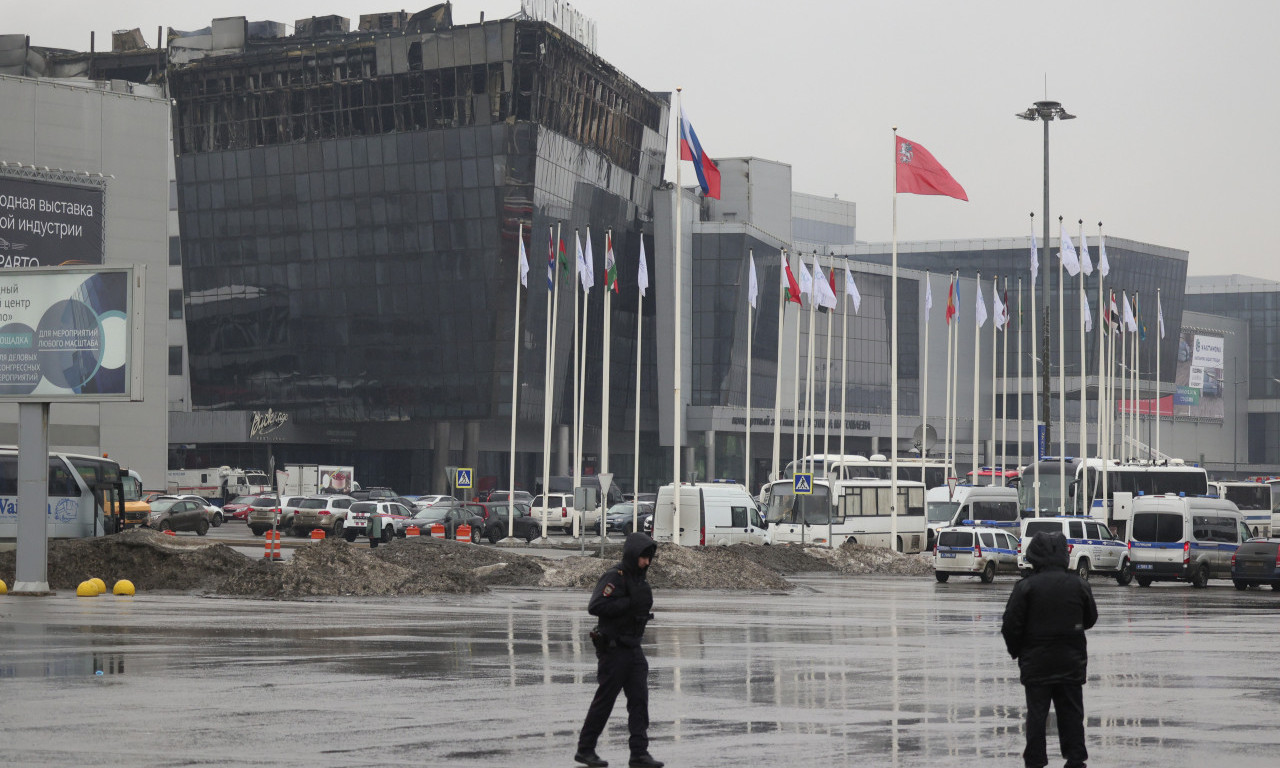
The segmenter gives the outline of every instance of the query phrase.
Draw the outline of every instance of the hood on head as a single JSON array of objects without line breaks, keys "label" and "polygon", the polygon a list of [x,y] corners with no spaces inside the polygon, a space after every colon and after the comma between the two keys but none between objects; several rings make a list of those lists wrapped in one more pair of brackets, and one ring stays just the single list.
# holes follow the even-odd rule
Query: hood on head
[{"label": "hood on head", "polygon": [[624,543],[622,560],[625,566],[635,568],[639,567],[638,561],[640,557],[648,557],[652,559],[656,554],[656,542],[647,534],[640,532],[634,532],[627,535]]},{"label": "hood on head", "polygon": [[1026,560],[1037,570],[1044,568],[1059,568],[1065,570],[1069,562],[1066,540],[1062,532],[1046,532],[1042,531],[1035,534],[1027,547]]}]

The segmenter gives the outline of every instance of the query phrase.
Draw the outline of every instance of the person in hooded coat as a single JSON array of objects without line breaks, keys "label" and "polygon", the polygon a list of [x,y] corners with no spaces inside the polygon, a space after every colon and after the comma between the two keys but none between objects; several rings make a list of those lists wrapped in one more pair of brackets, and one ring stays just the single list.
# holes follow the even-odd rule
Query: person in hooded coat
[{"label": "person in hooded coat", "polygon": [[1065,768],[1084,768],[1088,755],[1085,741],[1082,687],[1087,677],[1087,650],[1085,632],[1097,622],[1097,608],[1089,584],[1068,569],[1067,543],[1061,532],[1034,534],[1025,556],[1034,569],[1033,575],[1023,579],[1013,588],[1003,616],[1002,635],[1010,655],[1018,661],[1026,698],[1026,747],[1023,753],[1024,764],[1029,768],[1039,768],[1048,764],[1045,729],[1050,703],[1056,712],[1061,753],[1066,760]]},{"label": "person in hooded coat", "polygon": [[590,705],[579,738],[574,760],[593,768],[604,768],[609,764],[597,755],[595,748],[620,692],[626,692],[631,768],[661,768],[664,764],[648,754],[648,664],[640,642],[647,623],[652,617],[653,593],[646,579],[647,569],[656,555],[656,544],[648,534],[635,532],[628,535],[624,543],[622,560],[605,572],[598,581],[588,606],[589,613],[598,618],[598,625],[590,635],[596,647],[598,663],[598,687]]}]

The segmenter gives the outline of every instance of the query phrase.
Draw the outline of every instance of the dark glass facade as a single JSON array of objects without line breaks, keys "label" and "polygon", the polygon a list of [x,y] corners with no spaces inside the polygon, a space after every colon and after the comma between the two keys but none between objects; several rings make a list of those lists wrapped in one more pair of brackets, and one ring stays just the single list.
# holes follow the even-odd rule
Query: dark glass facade
[{"label": "dark glass facade", "polygon": [[[665,161],[666,99],[644,90],[544,23],[508,20],[432,33],[352,34],[319,43],[288,39],[246,53],[201,60],[172,70],[178,186],[192,401],[197,410],[283,409],[299,427],[340,433],[335,445],[323,439],[281,449],[289,462],[365,458],[363,481],[415,491],[427,487],[420,457],[394,454],[432,450],[433,425],[442,421],[471,425],[463,455],[434,456],[433,463],[475,461],[477,476],[506,474],[519,233],[523,229],[531,270],[521,302],[519,415],[522,435],[536,431],[540,451],[543,412],[548,228],[559,224],[571,258],[574,228],[592,227],[597,287],[589,304],[588,392],[601,385],[605,230],[611,227],[623,291],[613,299],[612,421],[621,430],[634,406],[637,253]],[[571,422],[573,302],[562,275],[556,366],[555,424]],[[656,347],[651,305],[646,307],[645,396],[654,398]],[[533,478],[522,461],[517,484],[528,488]],[[599,409],[587,409],[588,424],[599,425]]]}]

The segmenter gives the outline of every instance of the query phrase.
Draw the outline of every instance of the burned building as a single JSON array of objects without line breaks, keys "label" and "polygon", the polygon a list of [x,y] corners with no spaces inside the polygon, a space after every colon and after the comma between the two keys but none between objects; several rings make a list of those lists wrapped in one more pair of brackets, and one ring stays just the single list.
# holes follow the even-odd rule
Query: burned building
[{"label": "burned building", "polygon": [[[520,298],[518,484],[527,488],[540,470],[544,389],[544,331],[550,302],[544,276],[550,228],[559,225],[571,256],[575,231],[591,227],[599,286],[603,284],[604,229],[611,228],[622,283],[634,286],[641,237],[651,237],[652,206],[665,161],[668,99],[644,89],[548,22],[514,18],[455,27],[447,3],[413,15],[390,13],[364,17],[356,30],[341,16],[299,20],[291,37],[279,25],[221,18],[197,33],[170,33],[166,82],[174,103],[173,126],[192,412],[173,415],[171,441],[184,447],[181,463],[251,465],[274,461],[355,464],[361,481],[416,491],[444,491],[446,465],[468,466],[505,484],[510,427],[519,232],[523,231],[533,272]],[[655,366],[653,319],[637,317],[634,291],[613,301],[613,422],[619,431],[630,428],[634,398],[636,322],[646,322],[644,366]],[[557,445],[564,445],[572,417],[570,345],[560,342],[553,376]],[[573,337],[570,276],[562,275],[558,338]],[[588,337],[588,379],[597,389],[602,378],[599,334]],[[588,308],[590,328],[601,328],[600,287]]]}]

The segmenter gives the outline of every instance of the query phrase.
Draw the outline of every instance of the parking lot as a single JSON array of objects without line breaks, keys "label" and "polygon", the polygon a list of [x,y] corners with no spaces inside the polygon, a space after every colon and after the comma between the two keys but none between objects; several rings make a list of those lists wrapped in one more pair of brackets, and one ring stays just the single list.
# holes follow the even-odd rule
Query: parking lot
[{"label": "parking lot", "polygon": [[[133,598],[0,598],[0,676],[6,680],[0,727],[6,763],[26,765],[176,765],[199,764],[342,766],[409,765],[568,766],[594,678],[585,592],[509,589],[477,596],[284,602],[141,594]],[[659,590],[651,633],[653,753],[673,766],[810,765],[963,766],[1020,764],[1022,695],[1016,671],[997,634],[1011,578],[936,584],[931,577],[805,577],[789,595]],[[1102,616],[1090,639],[1090,679],[1085,691],[1091,765],[1275,765],[1280,684],[1272,637],[1280,595],[1269,590],[1238,592],[1224,581],[1200,591],[1179,585],[1122,588],[1099,579],[1094,586]],[[614,765],[625,764],[625,718],[618,712],[599,748]]]}]

